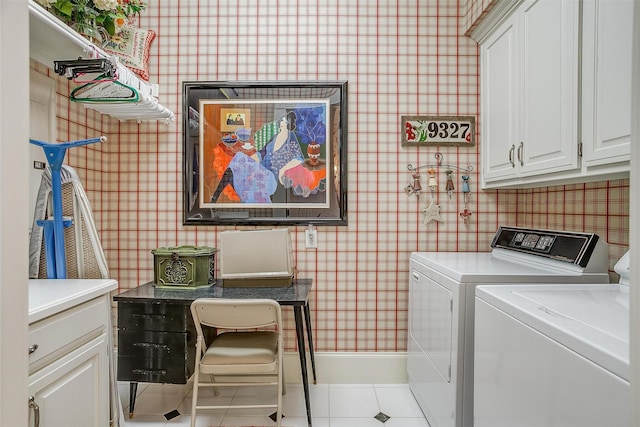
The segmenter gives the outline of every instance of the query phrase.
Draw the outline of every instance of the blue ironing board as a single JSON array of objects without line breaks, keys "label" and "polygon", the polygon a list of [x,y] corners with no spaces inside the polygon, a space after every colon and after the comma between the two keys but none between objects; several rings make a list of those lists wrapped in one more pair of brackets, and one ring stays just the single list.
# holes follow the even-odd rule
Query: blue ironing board
[{"label": "blue ironing board", "polygon": [[94,143],[106,141],[106,137],[102,136],[97,138],[57,143],[50,143],[38,140],[30,139],[30,143],[42,147],[44,151],[51,170],[52,188],[53,216],[53,220],[38,220],[37,225],[43,227],[45,239],[45,246],[47,269],[47,278],[52,279],[64,279],[67,277],[64,239],[64,228],[68,227],[72,224],[72,220],[64,220],[62,212],[62,195],[61,170],[66,151],[69,148],[87,145]]}]

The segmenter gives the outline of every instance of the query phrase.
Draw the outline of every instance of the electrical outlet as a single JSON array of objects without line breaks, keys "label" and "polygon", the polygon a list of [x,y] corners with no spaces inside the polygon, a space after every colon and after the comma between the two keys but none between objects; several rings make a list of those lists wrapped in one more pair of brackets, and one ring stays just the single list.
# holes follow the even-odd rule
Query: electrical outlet
[{"label": "electrical outlet", "polygon": [[306,246],[306,248],[317,248],[317,241],[318,237],[317,230],[313,229],[314,230],[305,230]]}]

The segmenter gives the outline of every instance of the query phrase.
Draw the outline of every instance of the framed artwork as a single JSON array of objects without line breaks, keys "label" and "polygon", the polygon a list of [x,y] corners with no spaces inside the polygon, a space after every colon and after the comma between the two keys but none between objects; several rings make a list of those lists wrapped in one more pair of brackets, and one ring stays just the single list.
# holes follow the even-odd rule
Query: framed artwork
[{"label": "framed artwork", "polygon": [[401,140],[403,146],[475,146],[475,116],[401,116]]},{"label": "framed artwork", "polygon": [[346,225],[346,191],[347,81],[325,82],[183,82],[184,148],[183,154],[184,194],[184,224],[210,225],[284,225],[307,224]]}]

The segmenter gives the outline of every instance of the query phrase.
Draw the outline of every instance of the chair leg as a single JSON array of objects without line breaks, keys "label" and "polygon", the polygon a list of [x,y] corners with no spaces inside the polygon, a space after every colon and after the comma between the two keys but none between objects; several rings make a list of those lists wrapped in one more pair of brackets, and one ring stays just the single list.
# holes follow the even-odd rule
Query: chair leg
[{"label": "chair leg", "polygon": [[286,395],[286,383],[284,369],[282,369],[282,382],[281,380],[282,386],[282,395]]},{"label": "chair leg", "polygon": [[278,375],[277,398],[277,406],[276,423],[276,427],[281,427],[282,413],[282,397],[284,393],[284,378],[283,359],[282,355],[283,349],[281,346],[279,349]]},{"label": "chair leg", "polygon": [[199,364],[200,363],[196,362],[193,385],[192,400],[191,416],[190,427],[195,427],[196,415],[196,409],[198,396],[199,374]]},{"label": "chair leg", "polygon": [[[218,397],[220,393],[219,392],[219,388],[217,387],[213,387],[214,392],[214,396],[217,397]],[[209,374],[210,381],[211,383],[215,383],[215,378],[213,374]]]},{"label": "chair leg", "polygon": [[277,409],[276,418],[276,427],[281,427],[282,413],[282,393],[278,392],[278,401],[277,405],[278,405]]}]

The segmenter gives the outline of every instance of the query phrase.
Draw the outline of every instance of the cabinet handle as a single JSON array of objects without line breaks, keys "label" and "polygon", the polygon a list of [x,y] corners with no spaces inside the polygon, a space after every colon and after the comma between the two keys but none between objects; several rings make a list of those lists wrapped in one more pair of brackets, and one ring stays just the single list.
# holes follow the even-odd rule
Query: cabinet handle
[{"label": "cabinet handle", "polygon": [[38,348],[38,345],[36,344],[34,344],[28,347],[28,354],[30,355],[34,353]]},{"label": "cabinet handle", "polygon": [[412,275],[415,280],[419,280],[419,276],[418,274],[414,272],[413,274],[412,272]]},{"label": "cabinet handle", "polygon": [[515,166],[514,158],[515,146],[513,143],[509,151],[509,161],[512,166],[513,169]]},{"label": "cabinet handle", "polygon": [[35,403],[35,399],[34,396],[30,396],[29,399],[29,408],[34,410],[34,427],[39,427],[40,421],[40,415],[39,406]]},{"label": "cabinet handle", "polygon": [[517,153],[518,160],[521,166],[525,165],[524,164],[523,155],[524,145],[523,141],[521,141],[518,148],[518,155]]},{"label": "cabinet handle", "polygon": [[163,350],[167,352],[168,353],[170,353],[170,346],[166,344],[149,343],[145,342],[138,342],[133,344],[134,347],[150,348],[155,349]]}]

